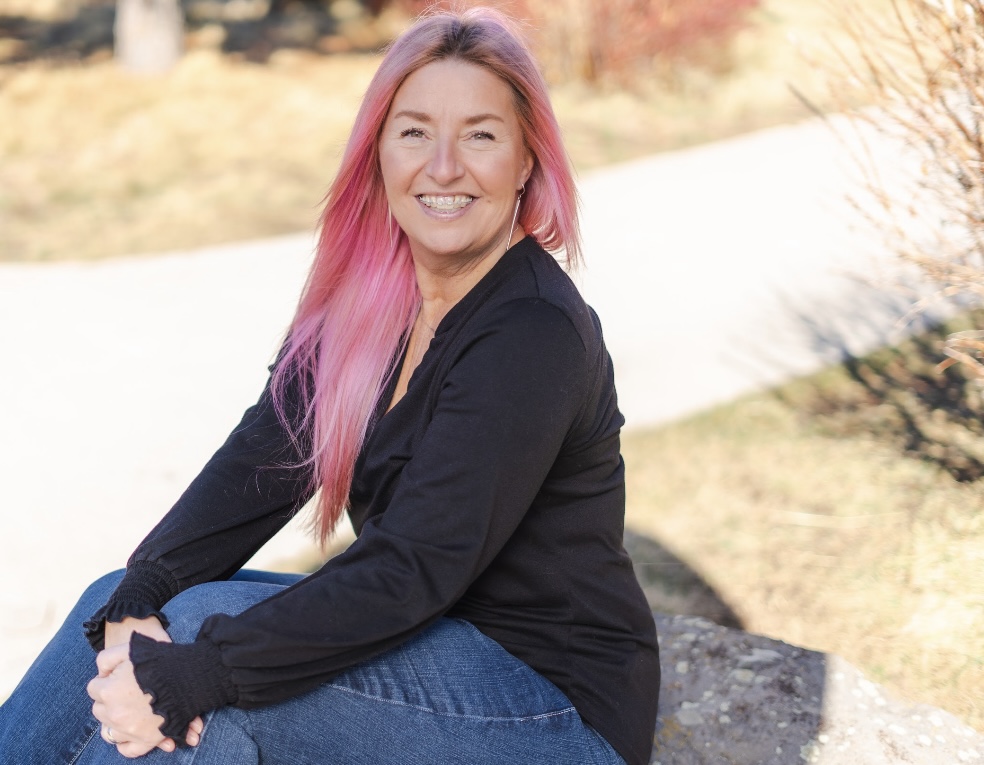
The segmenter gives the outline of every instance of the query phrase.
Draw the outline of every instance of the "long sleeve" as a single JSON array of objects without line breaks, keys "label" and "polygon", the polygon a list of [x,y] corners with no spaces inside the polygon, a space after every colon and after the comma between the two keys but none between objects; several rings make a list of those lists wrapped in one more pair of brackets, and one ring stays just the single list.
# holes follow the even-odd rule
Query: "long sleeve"
[{"label": "long sleeve", "polygon": [[[584,406],[591,369],[584,343],[568,317],[554,306],[539,300],[512,300],[485,314],[454,353],[434,354],[438,361],[423,362],[409,385],[419,392],[431,378],[434,400],[426,427],[412,432],[412,455],[400,472],[384,510],[367,518],[354,545],[313,575],[237,616],[215,615],[206,620],[195,644],[178,647],[135,637],[130,649],[139,683],[155,697],[155,710],[166,718],[164,733],[180,737],[192,717],[222,703],[248,707],[269,703],[301,693],[345,669],[406,640],[452,608],[507,545],[531,508]],[[416,417],[410,392],[381,422],[370,440]]]},{"label": "long sleeve", "polygon": [[[105,621],[119,621],[126,616],[144,617],[155,615],[168,625],[160,610],[166,602],[184,589],[203,582],[228,578],[289,520],[312,494],[307,471],[297,466],[300,459],[274,411],[268,382],[257,403],[247,409],[238,425],[166,515],[147,536],[130,557],[124,579],[106,605],[85,623],[86,635],[97,650],[103,646]],[[288,395],[288,405],[297,405]]]}]

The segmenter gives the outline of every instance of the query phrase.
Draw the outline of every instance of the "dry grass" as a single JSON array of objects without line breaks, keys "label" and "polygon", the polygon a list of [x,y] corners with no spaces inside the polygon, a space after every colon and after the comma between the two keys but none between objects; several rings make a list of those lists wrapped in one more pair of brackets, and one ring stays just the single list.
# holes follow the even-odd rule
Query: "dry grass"
[{"label": "dry grass", "polygon": [[[978,729],[984,729],[984,707],[979,693],[984,681],[984,483],[957,484],[946,472],[928,463],[902,458],[891,446],[863,435],[835,438],[825,434],[817,419],[805,419],[777,396],[761,394],[662,429],[626,434],[623,447],[629,477],[628,528],[654,539],[688,564],[734,612],[746,629],[796,644],[842,655],[900,695],[945,708]],[[638,568],[657,609],[661,606],[661,568]],[[671,580],[665,588],[675,593],[671,603],[680,608],[679,584]]]},{"label": "dry grass", "polygon": [[318,204],[335,169],[355,109],[374,68],[374,58],[341,55],[330,60],[282,51],[264,66],[232,61],[206,49],[189,53],[171,76],[160,80],[130,78],[117,70],[110,61],[70,68],[35,64],[0,73],[0,113],[14,115],[14,119],[0,122],[0,244],[6,260],[80,259],[194,246],[314,228]]},{"label": "dry grass", "polygon": [[[85,259],[197,246],[310,229],[315,225],[319,203],[336,168],[359,99],[379,59],[372,55],[332,55],[280,50],[264,66],[218,53],[215,29],[206,28],[189,36],[190,53],[167,78],[134,78],[117,71],[105,52],[77,65],[38,62],[0,65],[0,218],[0,261]],[[751,16],[753,24],[736,38],[731,73],[715,77],[697,70],[681,77],[672,91],[640,83],[638,93],[600,91],[573,84],[554,88],[555,104],[575,166],[581,171],[801,118],[808,113],[787,88],[790,81],[808,92],[818,91],[815,72],[799,58],[789,36],[816,40],[829,22],[810,0],[771,0]],[[17,11],[16,0],[0,0],[0,15]]]}]

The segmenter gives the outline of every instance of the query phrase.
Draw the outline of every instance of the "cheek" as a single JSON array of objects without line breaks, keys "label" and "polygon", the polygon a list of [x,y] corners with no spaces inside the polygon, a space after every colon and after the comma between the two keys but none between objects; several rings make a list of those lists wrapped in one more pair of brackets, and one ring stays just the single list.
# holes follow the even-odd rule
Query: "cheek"
[{"label": "cheek", "polygon": [[511,157],[507,158],[500,157],[484,164],[481,174],[487,192],[498,198],[511,198],[520,187],[523,176],[521,163]]},{"label": "cheek", "polygon": [[390,195],[393,182],[394,171],[388,153],[384,151],[380,151],[380,156],[379,160],[380,172],[387,195]]},{"label": "cheek", "polygon": [[380,170],[385,190],[388,196],[397,192],[403,182],[405,173],[404,168],[405,163],[401,163],[399,153],[392,149],[381,146],[379,156]]}]

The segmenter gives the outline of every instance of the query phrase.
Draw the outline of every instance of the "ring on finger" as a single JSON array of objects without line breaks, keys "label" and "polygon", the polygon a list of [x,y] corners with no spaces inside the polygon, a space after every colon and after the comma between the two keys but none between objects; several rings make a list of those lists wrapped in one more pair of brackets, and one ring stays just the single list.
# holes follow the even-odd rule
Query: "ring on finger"
[{"label": "ring on finger", "polygon": [[116,740],[113,735],[111,727],[103,727],[103,736],[104,740],[113,745],[118,745],[122,742]]}]

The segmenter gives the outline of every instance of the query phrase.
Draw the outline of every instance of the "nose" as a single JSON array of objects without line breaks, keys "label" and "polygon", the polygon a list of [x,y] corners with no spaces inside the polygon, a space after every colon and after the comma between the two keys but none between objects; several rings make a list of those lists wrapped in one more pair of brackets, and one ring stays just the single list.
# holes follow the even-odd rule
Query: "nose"
[{"label": "nose", "polygon": [[428,175],[438,184],[447,185],[462,176],[464,171],[459,155],[457,143],[454,139],[441,138],[435,141],[432,154],[427,169]]}]

